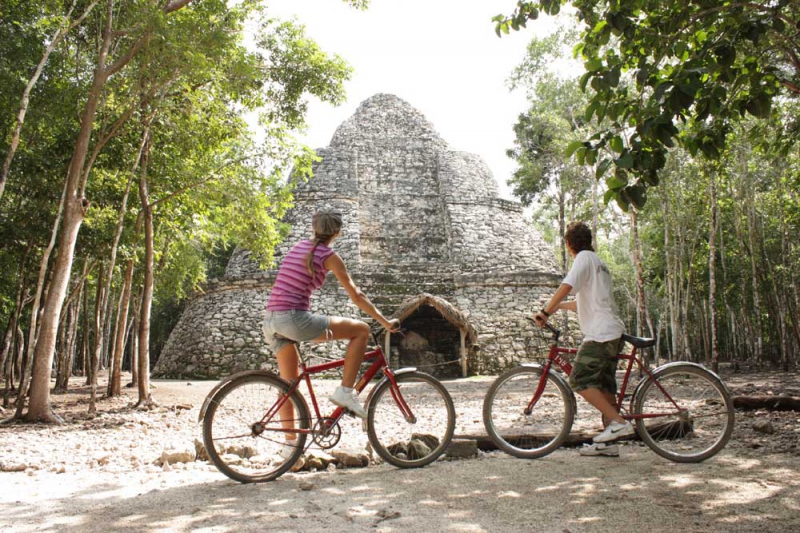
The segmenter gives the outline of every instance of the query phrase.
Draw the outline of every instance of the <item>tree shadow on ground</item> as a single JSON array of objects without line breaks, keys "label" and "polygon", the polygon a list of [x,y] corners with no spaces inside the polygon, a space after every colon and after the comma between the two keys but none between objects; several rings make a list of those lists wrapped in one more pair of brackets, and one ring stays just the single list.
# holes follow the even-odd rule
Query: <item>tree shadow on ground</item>
[{"label": "tree shadow on ground", "polygon": [[[419,470],[397,470],[386,466],[336,472],[287,476],[269,484],[240,485],[211,472],[178,471],[161,474],[143,486],[133,479],[99,479],[85,487],[75,487],[54,498],[41,496],[38,501],[12,502],[8,495],[0,505],[0,522],[17,531],[303,531],[551,531],[576,533],[587,531],[754,531],[787,532],[800,530],[800,465],[795,458],[780,456],[757,458],[725,454],[700,465],[681,465],[668,462],[637,446],[624,446],[622,460],[579,457],[575,451],[562,450],[542,460],[526,461],[499,455],[470,461],[443,461]],[[68,476],[53,476],[37,483],[69,482]],[[24,477],[14,479],[21,485],[34,483]],[[306,483],[314,483],[310,490],[302,490]]]}]

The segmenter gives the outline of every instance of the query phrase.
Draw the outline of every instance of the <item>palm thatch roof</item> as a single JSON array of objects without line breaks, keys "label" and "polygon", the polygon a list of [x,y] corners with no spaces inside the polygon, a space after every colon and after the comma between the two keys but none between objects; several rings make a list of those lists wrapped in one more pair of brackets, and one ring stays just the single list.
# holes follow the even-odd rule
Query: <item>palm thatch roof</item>
[{"label": "palm thatch roof", "polygon": [[403,320],[411,315],[419,308],[424,305],[435,308],[446,320],[459,329],[466,332],[466,340],[467,344],[475,344],[477,340],[477,333],[475,329],[468,321],[462,312],[446,300],[428,293],[423,293],[407,299],[403,301],[392,316],[392,318]]}]

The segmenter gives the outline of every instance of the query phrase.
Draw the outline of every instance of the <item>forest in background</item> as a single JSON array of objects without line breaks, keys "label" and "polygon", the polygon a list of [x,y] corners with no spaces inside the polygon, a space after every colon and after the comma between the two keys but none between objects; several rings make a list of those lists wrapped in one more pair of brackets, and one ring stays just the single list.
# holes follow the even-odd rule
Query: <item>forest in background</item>
[{"label": "forest in background", "polygon": [[[70,375],[85,376],[94,409],[100,368],[110,370],[105,395],[120,394],[122,366],[132,369],[141,407],[152,405],[148,378],[153,356],[163,345],[186,297],[206,279],[220,274],[234,245],[246,246],[267,262],[285,230],[279,220],[291,203],[292,180],[309,174],[313,153],[292,137],[303,126],[308,96],[337,105],[351,71],[343,59],[321,51],[298,22],[271,20],[266,2],[247,0],[231,4],[222,0],[48,0],[38,3],[8,0],[0,8],[0,130],[3,134],[0,186],[0,366],[4,407],[31,421],[57,421],[50,409],[51,376],[62,391]],[[796,365],[800,345],[797,232],[800,213],[797,106],[800,8],[790,2],[721,3],[684,0],[667,4],[640,0],[518,2],[513,14],[496,18],[498,35],[516,30],[545,13],[556,16],[562,5],[573,6],[561,31],[531,42],[528,55],[510,78],[510,87],[527,92],[531,104],[515,127],[517,143],[508,154],[520,163],[511,185],[524,203],[536,205],[535,220],[566,266],[561,236],[569,219],[592,221],[601,255],[613,270],[621,310],[631,332],[659,337],[658,354],[662,358],[789,368]],[[255,135],[247,120],[255,115],[265,136]],[[364,0],[345,0],[355,8],[364,8]]]},{"label": "forest in background", "polygon": [[519,164],[509,184],[525,204],[533,206],[534,224],[547,238],[566,270],[569,265],[562,235],[568,222],[581,219],[593,227],[599,253],[612,270],[618,306],[630,333],[659,338],[655,356],[668,360],[691,360],[716,368],[720,362],[753,368],[795,368],[800,354],[799,290],[800,254],[796,235],[800,234],[800,106],[797,78],[800,70],[800,7],[787,1],[751,3],[687,1],[667,3],[586,0],[571,2],[569,13],[560,12],[562,1],[519,2],[513,15],[495,17],[499,36],[547,14],[559,27],[551,36],[531,40],[526,56],[508,79],[509,87],[526,92],[530,105],[515,124],[516,142],[507,154]]},{"label": "forest in background", "polygon": [[[149,384],[150,348],[164,342],[170,322],[182,300],[207,278],[220,272],[233,246],[244,245],[267,263],[286,230],[280,219],[291,204],[293,181],[308,176],[315,153],[293,137],[304,127],[309,96],[336,105],[344,100],[343,84],[352,74],[344,59],[321,50],[298,21],[274,20],[261,0],[170,0],[50,0],[35,3],[11,0],[0,6],[0,131],[4,132],[0,184],[0,307],[3,407],[14,407],[14,416],[34,421],[57,421],[50,408],[51,377],[55,376],[55,391],[64,390],[71,374],[83,375],[91,389],[90,412],[96,408],[98,370],[107,368],[110,376],[105,395],[120,395],[122,365],[131,369],[141,408],[153,404]],[[364,8],[363,0],[346,0],[355,8]]]}]

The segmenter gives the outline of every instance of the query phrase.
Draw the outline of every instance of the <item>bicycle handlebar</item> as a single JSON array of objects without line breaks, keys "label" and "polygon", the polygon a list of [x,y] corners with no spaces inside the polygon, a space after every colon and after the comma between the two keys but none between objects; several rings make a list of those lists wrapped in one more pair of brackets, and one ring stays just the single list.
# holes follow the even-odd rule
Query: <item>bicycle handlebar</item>
[{"label": "bicycle handlebar", "polygon": [[548,323],[541,325],[535,321],[535,319],[531,317],[526,318],[533,324],[541,328],[549,330],[553,335],[554,342],[558,342],[559,338],[561,334],[561,331],[557,329]]}]

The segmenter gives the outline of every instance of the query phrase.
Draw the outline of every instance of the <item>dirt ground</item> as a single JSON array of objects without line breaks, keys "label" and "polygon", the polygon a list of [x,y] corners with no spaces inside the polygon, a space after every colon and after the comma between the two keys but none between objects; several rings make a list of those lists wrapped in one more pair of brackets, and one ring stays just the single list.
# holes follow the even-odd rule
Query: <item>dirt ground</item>
[{"label": "dirt ground", "polygon": [[[420,470],[399,470],[387,465],[287,475],[272,483],[244,486],[229,480],[204,461],[180,463],[164,468],[153,463],[168,449],[194,449],[193,441],[202,437],[197,415],[202,400],[214,382],[155,381],[154,396],[161,406],[151,411],[130,410],[131,397],[101,401],[97,417],[86,416],[87,397],[77,377],[69,394],[54,396],[56,410],[67,419],[63,426],[0,425],[0,531],[187,531],[210,532],[245,531],[537,531],[552,532],[627,531],[800,531],[800,413],[737,412],[736,430],[730,443],[718,456],[698,465],[671,464],[637,443],[623,444],[621,459],[580,457],[575,449],[563,449],[541,460],[516,460],[499,452],[481,453],[471,460],[441,460]],[[446,382],[457,408],[457,435],[482,432],[480,405],[492,378],[482,377]],[[799,376],[774,373],[723,376],[734,394],[800,394]],[[367,443],[359,423],[345,421],[341,446],[360,448]],[[775,430],[773,434],[756,433],[752,424],[769,419]],[[336,382],[314,382],[318,396],[332,391]],[[578,413],[596,423],[587,405],[581,404]]]}]

